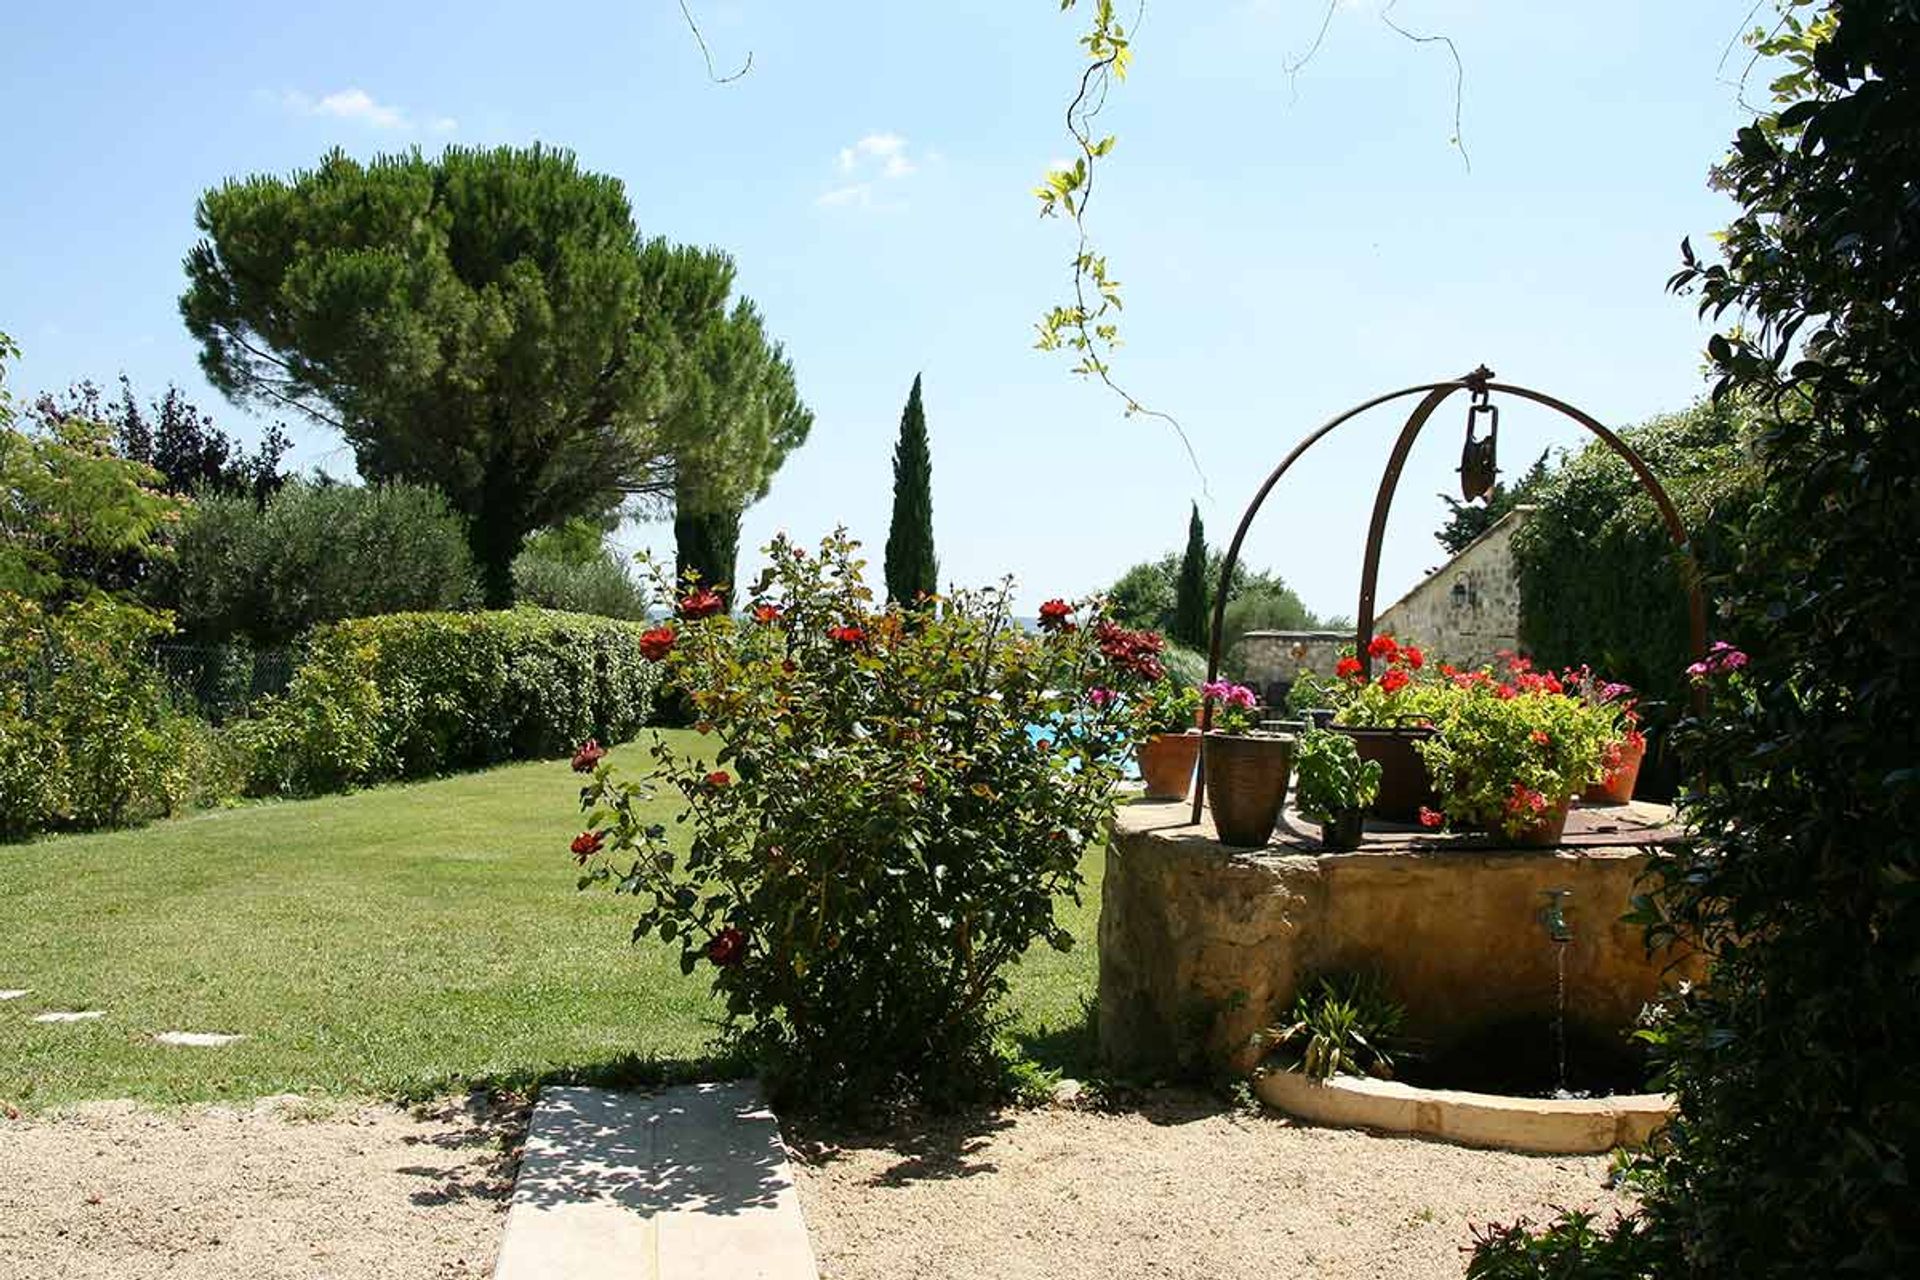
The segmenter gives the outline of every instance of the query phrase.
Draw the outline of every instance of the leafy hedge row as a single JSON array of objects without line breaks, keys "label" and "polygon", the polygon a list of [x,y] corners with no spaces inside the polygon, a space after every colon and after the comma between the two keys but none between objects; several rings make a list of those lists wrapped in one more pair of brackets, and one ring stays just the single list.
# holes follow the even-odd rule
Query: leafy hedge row
[{"label": "leafy hedge row", "polygon": [[535,609],[485,613],[406,613],[343,621],[315,630],[289,690],[252,719],[234,725],[252,761],[249,789],[255,793],[310,794],[497,763],[565,754],[586,738],[623,741],[645,724],[652,706],[657,669],[642,657],[638,641],[646,624]]},{"label": "leafy hedge row", "polygon": [[16,594],[0,592],[0,838],[15,838],[45,829],[100,827],[174,809],[192,785],[185,763],[197,754],[190,725],[170,709],[161,680],[146,656],[152,638],[168,629],[166,616],[99,596],[56,611]]}]

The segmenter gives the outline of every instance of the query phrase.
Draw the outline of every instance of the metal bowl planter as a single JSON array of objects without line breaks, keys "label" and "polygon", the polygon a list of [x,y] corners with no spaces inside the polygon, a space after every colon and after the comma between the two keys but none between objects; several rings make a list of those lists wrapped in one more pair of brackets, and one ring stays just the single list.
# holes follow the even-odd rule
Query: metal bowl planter
[{"label": "metal bowl planter", "polygon": [[1283,808],[1291,769],[1295,739],[1288,735],[1243,735],[1212,732],[1205,734],[1200,780],[1212,797],[1212,813],[1220,843],[1241,848],[1261,848],[1268,843]]},{"label": "metal bowl planter", "polygon": [[[1373,637],[1377,581],[1386,523],[1404,465],[1420,432],[1441,404],[1461,390],[1470,394],[1461,466],[1462,492],[1469,501],[1488,493],[1495,482],[1498,408],[1490,399],[1496,393],[1535,403],[1566,416],[1608,445],[1631,469],[1656,506],[1680,554],[1689,604],[1690,646],[1698,659],[1706,654],[1706,602],[1685,526],[1667,493],[1645,463],[1627,443],[1592,416],[1555,397],[1521,386],[1496,382],[1492,371],[1483,365],[1462,377],[1400,389],[1369,399],[1332,418],[1303,438],[1268,476],[1248,504],[1223,559],[1213,601],[1207,683],[1217,680],[1223,656],[1224,618],[1233,573],[1251,524],[1273,489],[1308,449],[1346,422],[1375,407],[1409,397],[1419,397],[1391,449],[1377,489],[1368,530],[1356,621],[1355,650],[1363,678],[1371,678],[1373,659],[1368,650]],[[1192,797],[1191,821],[1197,825],[1213,782],[1204,764]],[[1205,700],[1199,719],[1203,732],[1212,727],[1213,699]],[[1696,710],[1704,711],[1704,693],[1695,689]],[[1207,756],[1212,756],[1212,734],[1208,734]]]},{"label": "metal bowl planter", "polygon": [[1379,793],[1367,813],[1386,821],[1408,823],[1416,821],[1421,807],[1438,807],[1439,802],[1426,765],[1417,748],[1418,743],[1435,735],[1436,730],[1427,724],[1372,727],[1345,726],[1335,723],[1328,728],[1352,739],[1362,760],[1378,761],[1382,767]]}]

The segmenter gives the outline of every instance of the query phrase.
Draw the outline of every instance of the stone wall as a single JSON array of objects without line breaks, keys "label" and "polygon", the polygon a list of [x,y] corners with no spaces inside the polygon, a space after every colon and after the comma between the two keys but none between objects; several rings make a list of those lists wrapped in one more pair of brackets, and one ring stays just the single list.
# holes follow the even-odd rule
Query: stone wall
[{"label": "stone wall", "polygon": [[1331,970],[1374,969],[1408,1011],[1407,1034],[1443,1044],[1483,1027],[1518,1017],[1551,1015],[1556,1001],[1555,951],[1539,918],[1549,889],[1571,888],[1568,913],[1575,934],[1564,959],[1568,1021],[1602,1033],[1626,1029],[1674,972],[1699,972],[1680,952],[1648,958],[1639,928],[1622,923],[1636,881],[1652,854],[1629,843],[1577,849],[1482,851],[1407,848],[1328,855],[1307,851],[1306,842],[1249,853],[1217,844],[1210,823],[1189,827],[1186,804],[1123,805],[1108,849],[1100,925],[1099,1026],[1103,1056],[1122,1073],[1160,1075],[1219,1069],[1247,1072],[1259,1059],[1251,1038],[1286,1014],[1303,979]]},{"label": "stone wall", "polygon": [[1247,632],[1241,642],[1240,651],[1246,681],[1265,696],[1270,685],[1277,683],[1290,685],[1303,670],[1330,679],[1342,650],[1351,646],[1354,638],[1353,631],[1259,631]]},{"label": "stone wall", "polygon": [[1511,545],[1513,536],[1533,510],[1524,506],[1516,508],[1376,617],[1375,631],[1420,644],[1433,656],[1467,668],[1492,662],[1499,651],[1519,649],[1520,593]]}]

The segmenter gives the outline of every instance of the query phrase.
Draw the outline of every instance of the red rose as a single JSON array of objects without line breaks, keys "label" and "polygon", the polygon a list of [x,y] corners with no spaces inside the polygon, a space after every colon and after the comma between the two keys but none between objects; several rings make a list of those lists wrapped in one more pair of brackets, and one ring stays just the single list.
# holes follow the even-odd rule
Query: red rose
[{"label": "red rose", "polygon": [[863,644],[867,636],[863,628],[856,626],[844,625],[830,628],[827,633],[830,638],[844,645],[851,647]]},{"label": "red rose", "polygon": [[595,740],[590,738],[573,755],[571,763],[573,771],[582,773],[591,772],[607,753]]},{"label": "red rose", "polygon": [[677,636],[673,626],[663,624],[643,632],[638,642],[643,658],[650,662],[658,662],[664,660],[673,649]]},{"label": "red rose", "polygon": [[1391,635],[1381,634],[1373,637],[1369,643],[1368,650],[1369,655],[1376,658],[1392,658],[1398,651],[1398,644]]},{"label": "red rose", "polygon": [[746,936],[739,929],[729,926],[718,932],[709,942],[706,949],[707,958],[718,967],[727,967],[738,962],[746,948]]},{"label": "red rose", "polygon": [[1040,606],[1038,617],[1041,628],[1047,631],[1055,631],[1068,630],[1072,628],[1070,617],[1074,610],[1066,601],[1057,598],[1046,601]]},{"label": "red rose", "polygon": [[755,621],[762,624],[770,624],[780,619],[781,613],[779,608],[770,604],[762,604],[755,608],[752,615]]},{"label": "red rose", "polygon": [[1356,657],[1350,655],[1340,658],[1336,665],[1335,672],[1336,676],[1343,679],[1350,679],[1360,676],[1362,669],[1361,661]]},{"label": "red rose", "polygon": [[573,839],[570,848],[578,863],[583,864],[602,849],[604,838],[602,832],[588,831],[580,834]]},{"label": "red rose", "polygon": [[1445,820],[1444,814],[1429,807],[1423,806],[1419,810],[1418,819],[1421,826],[1430,829],[1436,829],[1442,826]]},{"label": "red rose", "polygon": [[1411,682],[1411,678],[1405,670],[1395,668],[1384,674],[1379,683],[1382,690],[1390,695],[1405,687]]},{"label": "red rose", "polygon": [[707,774],[704,780],[707,787],[712,790],[722,789],[730,785],[732,780],[729,774],[723,770],[716,770]]},{"label": "red rose", "polygon": [[721,599],[718,592],[703,587],[680,602],[680,616],[689,620],[697,618],[709,618],[727,607],[727,602]]},{"label": "red rose", "polygon": [[1421,669],[1424,664],[1424,655],[1422,650],[1414,645],[1406,645],[1401,648],[1400,655],[1408,667],[1415,670]]}]

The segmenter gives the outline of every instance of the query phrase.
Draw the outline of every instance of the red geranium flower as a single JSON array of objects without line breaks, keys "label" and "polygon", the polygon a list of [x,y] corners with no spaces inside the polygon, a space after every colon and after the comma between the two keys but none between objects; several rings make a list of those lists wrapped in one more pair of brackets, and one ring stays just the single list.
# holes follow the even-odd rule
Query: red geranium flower
[{"label": "red geranium flower", "polygon": [[591,772],[607,753],[594,739],[590,738],[573,755],[571,763],[573,771],[582,773]]},{"label": "red geranium flower", "polygon": [[719,931],[710,941],[706,949],[707,958],[718,967],[727,967],[739,961],[745,951],[746,937],[742,930],[729,926]]},{"label": "red geranium flower", "polygon": [[1401,648],[1400,654],[1407,666],[1415,670],[1421,669],[1424,664],[1424,653],[1419,647],[1409,644]]},{"label": "red geranium flower", "polygon": [[1368,646],[1368,652],[1370,656],[1377,658],[1385,657],[1391,659],[1398,651],[1398,644],[1392,636],[1384,633],[1372,638]]},{"label": "red geranium flower", "polygon": [[701,588],[680,600],[679,609],[682,617],[691,620],[701,619],[720,612],[724,607],[724,599],[711,589]]},{"label": "red geranium flower", "polygon": [[753,610],[753,617],[756,622],[763,624],[770,624],[780,619],[781,613],[779,607],[769,604],[761,604]]},{"label": "red geranium flower", "polygon": [[722,789],[730,785],[732,780],[729,774],[723,770],[716,770],[707,774],[704,780],[707,787],[712,790]]},{"label": "red geranium flower", "polygon": [[1531,741],[1540,746],[1547,746],[1551,745],[1551,738],[1547,731],[1540,729],[1535,729],[1530,735]]},{"label": "red geranium flower", "polygon": [[827,633],[830,638],[844,645],[855,646],[862,644],[866,638],[865,630],[857,626],[844,625],[830,628]]},{"label": "red geranium flower", "polygon": [[603,834],[596,831],[587,831],[576,836],[571,843],[570,848],[578,863],[583,864],[602,849],[604,840]]},{"label": "red geranium flower", "polygon": [[1044,602],[1039,609],[1038,617],[1041,628],[1047,631],[1058,631],[1071,629],[1073,625],[1070,620],[1074,608],[1065,601],[1057,598]]},{"label": "red geranium flower", "polygon": [[1444,814],[1429,807],[1423,806],[1419,809],[1418,818],[1421,826],[1431,829],[1440,828],[1444,823],[1445,819]]},{"label": "red geranium flower", "polygon": [[643,658],[650,662],[658,662],[664,660],[671,652],[677,637],[675,630],[672,626],[663,624],[645,631],[639,639],[639,645]]},{"label": "red geranium flower", "polygon": [[1411,682],[1411,678],[1405,670],[1396,668],[1384,674],[1380,681],[1380,687],[1385,693],[1392,694],[1405,687]]},{"label": "red geranium flower", "polygon": [[1349,655],[1339,659],[1336,665],[1335,672],[1336,676],[1343,679],[1349,679],[1360,675],[1362,668],[1360,660],[1356,657]]},{"label": "red geranium flower", "polygon": [[1511,700],[1517,696],[1517,691],[1513,686],[1506,684],[1502,684],[1497,687],[1496,694],[1502,700]]}]

